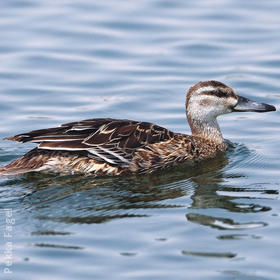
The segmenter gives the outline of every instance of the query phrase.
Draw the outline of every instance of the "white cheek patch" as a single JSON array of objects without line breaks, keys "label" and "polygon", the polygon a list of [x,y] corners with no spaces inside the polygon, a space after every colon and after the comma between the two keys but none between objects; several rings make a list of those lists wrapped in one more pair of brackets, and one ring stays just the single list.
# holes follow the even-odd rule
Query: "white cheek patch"
[{"label": "white cheek patch", "polygon": [[[203,104],[205,100],[205,96],[203,95],[194,95],[196,96],[192,96],[190,100],[188,105],[187,110],[188,115],[192,117],[194,119],[201,119],[199,120],[207,119],[207,114],[214,109],[216,108],[212,106],[209,103],[210,100],[214,98],[212,96],[208,96],[207,98],[208,100],[207,105],[201,105]],[[204,89],[206,88],[205,86]]]},{"label": "white cheek patch", "polygon": [[195,92],[196,94],[200,94],[201,92],[208,91],[214,91],[217,89],[212,86],[205,86],[207,87],[202,87],[196,90]]},{"label": "white cheek patch", "polygon": [[[210,121],[220,115],[225,114],[231,112],[228,110],[229,106],[230,105],[227,105],[228,100],[225,98],[221,98],[214,96],[208,95],[206,96],[202,94],[201,95],[197,95],[193,96],[192,97],[189,102],[187,109],[188,115],[192,117],[194,119],[198,119],[206,121]],[[235,104],[236,102],[237,101],[233,98],[228,102]],[[203,92],[207,88],[213,88],[211,87],[204,87]]]},{"label": "white cheek patch", "polygon": [[227,102],[228,106],[232,107],[236,105],[238,101],[238,99],[236,98],[231,97],[229,98],[228,98]]}]

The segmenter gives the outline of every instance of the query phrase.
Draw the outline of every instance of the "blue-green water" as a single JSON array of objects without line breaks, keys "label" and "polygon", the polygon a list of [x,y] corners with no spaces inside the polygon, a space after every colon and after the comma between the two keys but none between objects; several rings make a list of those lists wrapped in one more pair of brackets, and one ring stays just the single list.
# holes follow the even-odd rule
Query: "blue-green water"
[{"label": "blue-green water", "polygon": [[[0,138],[39,128],[55,126],[66,122],[96,117],[126,118],[153,122],[177,132],[190,132],[185,117],[184,103],[186,90],[197,81],[215,79],[229,84],[240,94],[253,99],[275,105],[279,111],[265,114],[237,113],[219,118],[224,136],[232,142],[226,154],[192,168],[184,167],[147,176],[100,178],[89,178],[73,176],[59,177],[38,174],[0,179],[1,268],[0,279],[40,280],[49,279],[226,279],[256,280],[279,279],[280,239],[280,171],[279,127],[280,83],[280,2],[271,0],[261,1],[222,0],[208,1],[179,1],[150,0],[130,1],[113,0],[103,1],[75,0],[45,1],[1,1],[0,6]],[[4,165],[31,149],[34,145],[0,141],[0,164]]]}]

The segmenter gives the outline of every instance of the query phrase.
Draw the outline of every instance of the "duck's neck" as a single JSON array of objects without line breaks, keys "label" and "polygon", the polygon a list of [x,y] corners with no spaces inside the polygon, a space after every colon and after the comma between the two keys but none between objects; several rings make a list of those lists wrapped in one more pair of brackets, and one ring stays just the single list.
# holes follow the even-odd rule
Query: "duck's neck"
[{"label": "duck's neck", "polygon": [[194,136],[204,138],[218,145],[220,145],[224,143],[224,139],[217,121],[216,118],[210,119],[212,120],[206,119],[208,120],[200,119],[196,119],[192,118],[188,115],[187,114],[188,121],[190,125],[193,137]]}]

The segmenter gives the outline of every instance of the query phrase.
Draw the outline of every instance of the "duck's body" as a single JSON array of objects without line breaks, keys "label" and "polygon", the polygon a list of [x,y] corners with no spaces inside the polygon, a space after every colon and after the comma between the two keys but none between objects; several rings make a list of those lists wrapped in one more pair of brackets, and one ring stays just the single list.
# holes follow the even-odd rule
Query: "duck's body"
[{"label": "duck's body", "polygon": [[32,150],[17,160],[2,169],[2,172],[12,173],[24,171],[37,171],[65,173],[90,173],[100,175],[108,174],[117,175],[125,173],[138,173],[149,172],[171,166],[179,162],[187,161],[192,162],[215,156],[217,152],[226,150],[226,143],[219,144],[200,137],[191,136],[172,132],[162,127],[146,122],[139,122],[127,120],[105,119],[92,119],[73,123],[65,124],[60,127],[36,131],[7,138],[7,139],[23,142],[32,142],[39,143],[38,147]]},{"label": "duck's body", "polygon": [[216,119],[218,115],[236,111],[256,111],[260,112],[275,111],[273,106],[261,103],[252,102],[247,99],[240,97],[229,87],[219,82],[211,81],[198,83],[189,90],[186,101],[187,117],[192,130],[192,136],[173,132],[165,128],[149,123],[105,118],[87,120],[65,124],[59,127],[32,131],[28,133],[16,135],[5,139],[23,142],[33,142],[38,143],[38,147],[6,166],[0,168],[0,174],[15,174],[36,171],[70,174],[77,173],[103,175],[107,174],[116,175],[127,173],[141,173],[150,172],[171,166],[178,163],[187,161],[191,163],[216,156],[217,153],[225,151],[227,146],[222,135]]}]

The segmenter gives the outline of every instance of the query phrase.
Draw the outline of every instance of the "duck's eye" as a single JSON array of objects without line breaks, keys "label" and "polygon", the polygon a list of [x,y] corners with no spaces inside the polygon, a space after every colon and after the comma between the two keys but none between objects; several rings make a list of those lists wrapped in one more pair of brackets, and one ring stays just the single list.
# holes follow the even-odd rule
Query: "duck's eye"
[{"label": "duck's eye", "polygon": [[214,95],[215,95],[220,98],[224,98],[227,97],[227,93],[218,89],[214,91]]}]

